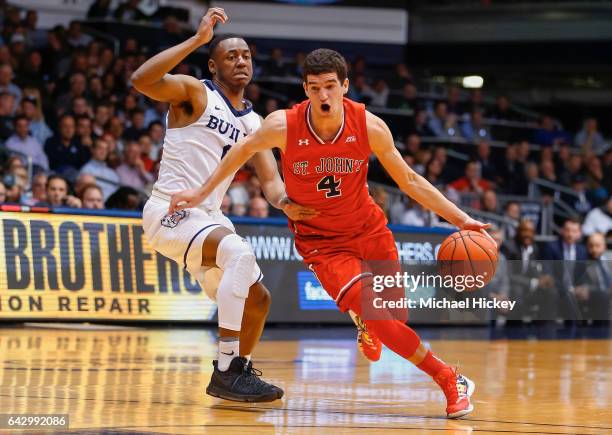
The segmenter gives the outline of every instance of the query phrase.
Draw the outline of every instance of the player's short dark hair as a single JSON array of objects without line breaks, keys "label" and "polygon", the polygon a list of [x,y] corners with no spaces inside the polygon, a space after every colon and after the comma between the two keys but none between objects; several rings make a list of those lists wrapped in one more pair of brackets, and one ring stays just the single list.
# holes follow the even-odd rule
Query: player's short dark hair
[{"label": "player's short dark hair", "polygon": [[234,34],[225,34],[223,35],[215,36],[211,42],[210,42],[208,47],[209,51],[209,57],[213,57],[216,49],[221,42],[228,39],[232,39],[235,38],[244,40],[244,38],[238,35]]},{"label": "player's short dark hair", "polygon": [[308,75],[317,75],[327,73],[336,73],[340,82],[343,82],[347,77],[347,63],[343,56],[339,53],[333,50],[321,48],[311,52],[305,57],[303,69],[303,78],[305,82]]}]

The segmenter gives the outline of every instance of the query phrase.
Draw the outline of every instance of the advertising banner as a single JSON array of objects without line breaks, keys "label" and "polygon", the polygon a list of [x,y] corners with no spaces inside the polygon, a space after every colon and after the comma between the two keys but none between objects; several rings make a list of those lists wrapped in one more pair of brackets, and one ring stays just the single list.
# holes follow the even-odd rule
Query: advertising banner
[{"label": "advertising banner", "polygon": [[[179,265],[152,250],[144,237],[140,218],[48,213],[3,212],[0,216],[0,319],[12,319],[146,321],[215,321],[217,307],[204,293],[195,279]],[[264,276],[264,283],[272,294],[272,306],[269,317],[270,322],[350,322],[348,316],[339,312],[312,272],[305,268],[294,246],[292,235],[282,221],[277,219],[261,220],[242,218],[235,221],[238,234],[242,235],[251,243]],[[446,235],[446,230],[416,232],[394,231],[400,256],[403,262],[434,259],[437,247]]]}]

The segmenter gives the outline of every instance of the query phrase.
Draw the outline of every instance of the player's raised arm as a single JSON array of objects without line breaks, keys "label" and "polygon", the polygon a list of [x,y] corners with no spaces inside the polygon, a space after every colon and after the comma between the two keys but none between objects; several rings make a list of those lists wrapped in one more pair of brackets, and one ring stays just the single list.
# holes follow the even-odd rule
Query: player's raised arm
[{"label": "player's raised arm", "polygon": [[286,141],[286,121],[284,111],[277,111],[270,114],[264,121],[261,127],[252,134],[246,137],[231,148],[207,181],[199,189],[188,189],[173,195],[170,203],[169,212],[172,213],[176,211],[197,206],[225,179],[235,174],[255,153],[276,147],[284,149]]},{"label": "player's raised arm", "polygon": [[210,8],[202,19],[196,34],[183,42],[159,53],[148,60],[135,71],[131,77],[132,84],[138,91],[155,100],[162,101],[175,105],[197,98],[199,105],[206,106],[206,94],[199,80],[193,77],[185,75],[172,75],[168,73],[186,57],[194,51],[211,40],[213,36],[213,28],[217,22],[225,23],[229,19],[222,8]]},{"label": "player's raised arm", "polygon": [[439,190],[408,166],[395,147],[392,135],[384,121],[369,112],[366,112],[366,121],[368,128],[368,137],[371,149],[386,170],[403,192],[415,200],[424,207],[434,212],[458,228],[479,231],[488,228],[491,224],[484,224],[471,218],[443,195]]}]

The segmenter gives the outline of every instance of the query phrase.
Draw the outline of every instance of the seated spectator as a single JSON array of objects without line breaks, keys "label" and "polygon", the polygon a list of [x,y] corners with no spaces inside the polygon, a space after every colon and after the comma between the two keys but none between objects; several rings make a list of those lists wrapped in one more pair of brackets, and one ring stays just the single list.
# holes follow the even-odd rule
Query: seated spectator
[{"label": "seated spectator", "polygon": [[456,191],[464,193],[467,192],[473,192],[482,195],[483,192],[491,188],[490,182],[482,178],[480,174],[480,164],[476,161],[469,161],[465,167],[465,175],[451,183],[449,186]]},{"label": "seated spectator", "polygon": [[586,176],[579,174],[572,179],[571,187],[575,194],[576,195],[562,194],[561,197],[569,206],[577,212],[583,215],[587,213],[592,209],[592,205],[587,197],[586,184]]},{"label": "seated spectator", "polygon": [[131,141],[127,143],[124,152],[124,163],[119,166],[116,170],[122,185],[130,186],[136,189],[142,190],[154,180],[153,175],[146,171],[141,155],[142,151],[141,145],[137,142]]},{"label": "seated spectator", "polygon": [[366,88],[362,90],[362,95],[369,99],[369,104],[376,107],[386,107],[389,96],[390,91],[388,87],[386,82],[382,79],[377,79],[374,83],[372,87],[366,86]]},{"label": "seated spectator", "polygon": [[452,85],[447,88],[447,97],[446,101],[447,109],[448,113],[452,113],[458,116],[462,115],[464,111],[464,108],[460,100],[461,96],[460,89],[456,86]]},{"label": "seated spectator", "polygon": [[500,213],[499,212],[499,208],[496,191],[492,190],[486,190],[482,195],[481,200],[481,204],[480,209],[485,212],[496,214]]},{"label": "seated spectator", "polygon": [[135,108],[130,114],[130,126],[124,131],[123,135],[124,139],[136,141],[143,135],[147,134],[147,130],[145,127],[145,114],[143,110],[139,108]]},{"label": "seated spectator", "polygon": [[498,174],[498,170],[496,166],[491,157],[491,148],[489,143],[485,141],[480,141],[477,146],[477,152],[475,160],[477,160],[480,165],[481,175],[484,178],[490,180],[494,180]]},{"label": "seated spectator", "polygon": [[31,185],[31,191],[26,193],[22,199],[22,203],[25,205],[33,206],[39,203],[47,201],[46,193],[47,175],[41,172],[35,175],[32,180]]},{"label": "seated spectator", "polygon": [[46,201],[36,204],[37,206],[50,207],[64,207],[81,208],[81,201],[76,197],[69,194],[69,185],[66,179],[59,175],[52,175],[48,177],[46,188]]},{"label": "seated spectator", "polygon": [[557,298],[553,277],[547,273],[543,273],[543,255],[535,241],[535,226],[532,221],[524,219],[520,221],[515,238],[507,241],[504,245],[505,255],[509,261],[510,289],[510,299],[518,302],[513,318],[536,317],[554,316]]},{"label": "seated spectator", "polygon": [[425,172],[423,176],[435,187],[439,189],[443,189],[445,184],[442,177],[443,169],[443,165],[440,160],[433,157],[428,162],[425,167]]},{"label": "seated spectator", "polygon": [[255,197],[250,201],[249,206],[249,217],[260,218],[265,218],[269,217],[269,203],[264,199],[260,197]]},{"label": "seated spectator", "polygon": [[611,195],[603,206],[593,209],[587,213],[582,227],[582,231],[585,235],[589,236],[594,233],[601,233],[605,235],[610,234],[612,235],[612,197]]},{"label": "seated spectator", "polygon": [[76,135],[75,119],[70,115],[63,115],[59,121],[59,133],[50,138],[46,141],[44,149],[49,159],[49,167],[60,174],[64,174],[69,177],[75,177],[79,169],[90,159],[90,150],[80,144]]},{"label": "seated spectator", "polygon": [[112,0],[95,0],[93,4],[89,8],[87,14],[87,19],[104,19],[112,17],[110,6]]},{"label": "seated spectator", "polygon": [[89,209],[104,209],[104,202],[102,189],[98,186],[94,184],[86,185],[81,194],[82,208]]},{"label": "seated spectator", "polygon": [[588,262],[583,274],[577,277],[577,284],[572,291],[576,299],[583,319],[587,320],[602,321],[606,324],[609,324],[610,318],[610,300],[612,292],[612,263],[606,256],[606,245],[604,235],[596,232],[590,235],[587,240]]},{"label": "seated spectator", "polygon": [[[55,101],[55,107],[56,111],[59,116],[69,113],[73,106],[73,101],[80,97],[84,98],[87,88],[87,83],[86,74],[79,72],[75,72],[70,76],[69,83],[69,91],[59,96]],[[80,113],[84,115],[88,113]]]},{"label": "seated spectator", "polygon": [[13,105],[10,114],[13,115],[17,108],[20,103],[23,94],[21,89],[14,82],[13,84],[14,74],[13,67],[8,63],[4,63],[0,65],[0,93],[8,93],[14,96]]},{"label": "seated spectator", "polygon": [[422,101],[418,98],[417,93],[417,89],[413,82],[408,82],[403,85],[402,90],[401,96],[394,95],[390,95],[388,103],[389,107],[404,110],[409,111],[411,115],[416,114],[417,110],[423,109],[424,105]]},{"label": "seated spectator", "polygon": [[544,115],[541,119],[539,128],[534,133],[533,141],[537,144],[549,147],[552,146],[558,146],[562,143],[571,141],[571,137],[565,132],[560,129],[555,123],[552,117]]},{"label": "seated spectator", "polygon": [[135,211],[141,209],[139,193],[136,189],[128,186],[122,186],[109,197],[105,204],[105,208],[109,209],[128,210]]},{"label": "seated spectator", "polygon": [[587,161],[587,172],[586,176],[587,180],[587,196],[590,202],[595,206],[597,206],[605,202],[608,197],[609,193],[604,186],[604,175],[601,160],[594,155],[591,155]]},{"label": "seated spectator", "polygon": [[41,143],[29,133],[29,123],[28,118],[24,115],[20,115],[15,118],[15,134],[8,139],[5,145],[7,149],[29,157],[32,159],[32,163],[38,169],[48,171],[49,167],[49,163]]},{"label": "seated spectator", "polygon": [[146,171],[153,173],[155,166],[155,161],[150,158],[150,155],[153,147],[151,139],[147,134],[143,134],[138,138],[138,142],[141,146],[142,151],[142,155],[141,155]]},{"label": "seated spectator", "polygon": [[490,129],[484,123],[483,119],[482,112],[478,111],[473,111],[470,116],[470,120],[466,121],[461,124],[461,135],[467,140],[471,142],[477,142],[481,140],[491,140]]},{"label": "seated spectator", "polygon": [[548,260],[554,260],[546,262],[547,270],[553,277],[561,298],[560,315],[565,319],[577,318],[578,314],[575,311],[575,305],[573,302],[573,294],[572,290],[576,284],[576,278],[581,276],[584,272],[585,262],[588,258],[586,247],[580,241],[582,237],[581,231],[580,222],[574,219],[569,218],[563,223],[558,240],[547,244],[543,252],[543,259]]},{"label": "seated spectator", "polygon": [[86,34],[82,33],[81,24],[77,21],[74,20],[69,23],[69,26],[66,37],[66,41],[72,48],[84,47],[88,46],[93,40],[93,38]]},{"label": "seated spectator", "polygon": [[120,178],[116,171],[107,166],[106,162],[109,151],[109,145],[104,139],[97,139],[94,143],[92,150],[92,157],[81,169],[80,174],[90,174],[95,177],[96,184],[102,189],[105,201],[121,184]]},{"label": "seated spectator", "polygon": [[370,97],[366,96],[365,92],[368,87],[367,81],[365,75],[355,74],[353,80],[349,84],[349,90],[347,94],[347,97],[357,102],[360,102],[365,104],[369,104]]},{"label": "seated spectator", "polygon": [[510,108],[510,101],[506,95],[497,96],[496,105],[493,109],[489,114],[489,117],[495,119],[499,120],[512,121],[516,121],[520,120],[519,116]]},{"label": "seated spectator", "polygon": [[455,114],[448,114],[446,103],[440,100],[436,105],[434,115],[430,117],[427,126],[434,136],[444,138],[458,136],[457,117]]},{"label": "seated spectator", "polygon": [[53,136],[53,133],[46,123],[42,114],[42,111],[39,106],[40,103],[38,98],[33,95],[26,94],[22,100],[21,107],[22,114],[28,119],[30,132],[32,136],[38,140],[41,144],[45,143],[47,139]]},{"label": "seated spectator", "polygon": [[414,133],[421,137],[432,136],[436,134],[429,128],[428,115],[426,110],[418,110],[414,118]]},{"label": "seated spectator", "polygon": [[74,191],[77,197],[80,197],[84,188],[91,184],[96,184],[96,179],[93,175],[86,173],[82,173],[78,175],[78,176],[74,184]]},{"label": "seated spectator", "polygon": [[593,117],[590,117],[584,120],[584,121],[582,130],[575,135],[574,142],[575,146],[579,147],[585,155],[592,152],[600,156],[608,147],[608,145],[598,129],[598,123],[597,119]]},{"label": "seated spectator", "polygon": [[92,128],[93,132],[96,136],[101,137],[104,133],[106,129],[111,118],[111,107],[110,103],[105,102],[98,105],[95,109],[95,113],[94,120]]},{"label": "seated spectator", "polygon": [[6,189],[5,185],[1,182],[0,183],[0,204],[4,204],[6,201]]},{"label": "seated spectator", "polygon": [[524,164],[518,160],[518,146],[514,144],[508,144],[508,145],[505,151],[505,157],[501,162],[494,180],[504,188],[505,193],[512,194],[516,194],[527,190]]},{"label": "seated spectator", "polygon": [[247,213],[247,207],[246,203],[244,203],[234,202],[233,197],[232,199],[231,211],[230,215],[234,216],[239,217],[245,216]]},{"label": "seated spectator", "polygon": [[553,183],[558,183],[557,174],[556,176],[555,168],[554,164],[552,160],[543,160],[540,165],[540,176],[544,179]]},{"label": "seated spectator", "polygon": [[90,151],[93,146],[95,137],[93,133],[92,126],[92,121],[90,117],[86,116],[80,116],[76,118],[76,135],[81,145],[90,149]]},{"label": "seated spectator", "polygon": [[574,154],[570,156],[566,167],[561,174],[559,178],[559,182],[564,185],[569,187],[572,183],[572,179],[579,175],[583,172],[584,165],[584,161],[582,155],[578,154]]}]

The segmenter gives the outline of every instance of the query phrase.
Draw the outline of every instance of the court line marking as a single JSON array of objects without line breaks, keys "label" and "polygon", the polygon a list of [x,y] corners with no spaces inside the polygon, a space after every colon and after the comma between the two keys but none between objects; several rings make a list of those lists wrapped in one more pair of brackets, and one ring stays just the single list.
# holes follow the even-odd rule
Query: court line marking
[{"label": "court line marking", "polygon": [[[170,428],[264,428],[268,429],[275,428],[291,428],[342,429],[358,429],[369,430],[373,429],[380,430],[411,430],[422,432],[423,430],[430,431],[438,431],[463,430],[460,428],[451,428],[447,427],[441,428],[423,428],[422,426],[414,427],[403,427],[395,426],[391,427],[369,426],[323,425],[289,425],[287,424],[280,426],[264,424],[213,424],[191,425],[177,425],[160,425],[146,426],[142,425],[132,426],[103,427],[91,428],[75,428],[74,431],[95,430],[126,430],[133,434],[133,430],[140,428]],[[522,431],[487,429],[471,429],[475,432],[484,431],[498,433],[514,433],[527,434],[550,435],[593,435],[592,433],[560,432]],[[467,420],[457,420],[461,422]]]},{"label": "court line marking", "polygon": [[[217,404],[210,407],[213,408],[231,410],[239,410],[245,412],[254,412],[251,410],[270,411],[283,411],[309,413],[345,414],[361,416],[367,416],[391,418],[419,419],[425,419],[447,421],[446,417],[430,416],[415,416],[398,414],[378,413],[369,413],[345,411],[323,410],[311,410],[277,407],[279,408],[264,407],[255,405],[243,406]],[[468,422],[497,423],[504,424],[547,426],[570,429],[574,428],[600,430],[612,430],[612,427],[591,426],[581,425],[565,425],[549,423],[518,422],[499,420],[471,419],[462,419],[459,421]],[[46,396],[12,395],[0,394],[0,397],[22,398],[47,399],[79,400],[98,401],[109,403],[143,403],[138,400],[104,399],[100,400],[96,398],[78,397]],[[151,401],[152,404],[192,406],[203,406],[198,402],[190,403],[172,402]],[[569,434],[566,432],[561,433],[543,432],[522,432],[522,433]],[[592,434],[582,434],[585,435],[594,435]],[[574,435],[580,434],[570,433]]]}]

